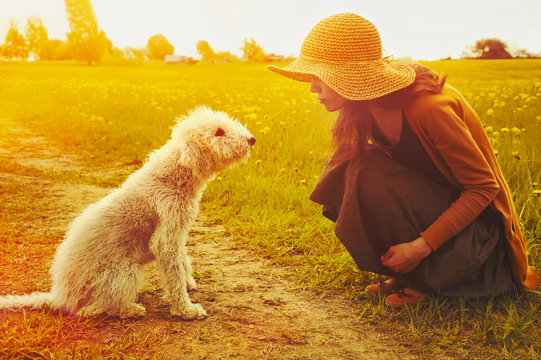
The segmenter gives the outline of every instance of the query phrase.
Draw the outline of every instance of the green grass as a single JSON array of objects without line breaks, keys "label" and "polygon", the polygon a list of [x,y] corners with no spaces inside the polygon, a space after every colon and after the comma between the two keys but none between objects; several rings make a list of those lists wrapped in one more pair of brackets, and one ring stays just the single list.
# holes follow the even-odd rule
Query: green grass
[{"label": "green grass", "polygon": [[[222,224],[241,244],[278,263],[294,267],[298,274],[299,286],[310,287],[324,291],[339,291],[351,297],[364,311],[360,321],[371,323],[376,329],[397,335],[410,345],[413,352],[427,358],[440,354],[465,358],[541,359],[541,298],[536,292],[479,301],[434,299],[425,305],[399,310],[388,309],[380,299],[367,300],[362,290],[375,275],[360,272],[333,234],[333,225],[320,215],[320,208],[307,199],[331,151],[329,133],[335,115],[327,113],[314,99],[307,85],[282,78],[258,65],[231,65],[96,67],[55,64],[0,64],[0,106],[69,152],[79,154],[90,167],[110,167],[125,163],[143,161],[149,152],[165,142],[177,117],[200,103],[223,110],[244,122],[258,140],[248,163],[225,172],[209,185],[203,197],[202,208],[209,221]],[[448,75],[448,82],[460,90],[476,110],[486,126],[503,171],[511,187],[528,241],[531,263],[541,271],[541,197],[534,191],[541,188],[541,60],[521,60],[517,61],[444,61],[425,63],[437,71]],[[201,338],[212,338],[211,328]],[[122,179],[113,178],[109,182],[120,183]],[[82,179],[91,183],[97,179]],[[296,334],[286,334],[294,340]]]}]

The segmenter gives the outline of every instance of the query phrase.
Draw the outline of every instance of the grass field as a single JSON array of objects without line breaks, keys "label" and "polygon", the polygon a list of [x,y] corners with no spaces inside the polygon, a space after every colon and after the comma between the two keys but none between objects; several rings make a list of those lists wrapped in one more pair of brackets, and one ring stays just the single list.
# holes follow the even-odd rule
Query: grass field
[{"label": "grass field", "polygon": [[[308,197],[331,151],[330,131],[335,114],[328,114],[309,91],[308,85],[287,80],[265,69],[263,65],[230,64],[226,65],[93,67],[53,63],[49,64],[0,64],[0,108],[22,120],[37,132],[49,138],[68,152],[79,154],[90,167],[143,162],[149,151],[165,143],[176,116],[183,115],[198,104],[206,104],[218,110],[223,110],[245,123],[258,140],[248,163],[225,172],[209,185],[203,197],[202,211],[214,221],[220,223],[242,244],[278,263],[298,268],[298,284],[323,290],[336,289],[356,299],[364,299],[363,288],[375,276],[357,271],[353,262],[334,236],[332,224],[321,216],[319,207],[309,201]],[[462,92],[481,117],[514,195],[528,242],[531,263],[541,270],[541,60],[512,61],[443,61],[426,63],[435,71],[448,74],[448,82]],[[538,292],[529,292],[514,298],[507,297],[480,301],[434,299],[430,304],[396,311],[366,300],[364,319],[382,331],[391,331],[410,341],[418,354],[430,354],[430,348],[439,347],[453,349],[469,358],[508,358],[541,359],[541,300]],[[95,180],[112,185],[118,184],[124,179],[113,177]],[[0,171],[11,171],[8,164],[0,164]]]}]

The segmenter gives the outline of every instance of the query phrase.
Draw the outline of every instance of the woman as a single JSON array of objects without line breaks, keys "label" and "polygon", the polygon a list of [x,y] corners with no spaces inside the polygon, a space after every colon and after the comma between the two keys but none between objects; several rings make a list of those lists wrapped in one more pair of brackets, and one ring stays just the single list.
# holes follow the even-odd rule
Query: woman
[{"label": "woman", "polygon": [[334,15],[324,19],[314,27],[303,42],[299,58],[284,68],[269,66],[270,70],[294,80],[310,82],[310,88],[328,111],[340,111],[333,132],[335,150],[310,198],[323,206],[323,214],[335,223],[335,233],[354,259],[360,270],[389,275],[388,281],[366,287],[366,293],[387,295],[386,304],[397,306],[417,303],[433,293],[448,296],[484,297],[497,295],[517,288],[536,289],[538,282],[536,270],[528,265],[526,243],[520,229],[511,194],[477,115],[458,91],[449,86],[431,70],[418,64],[399,64],[382,57],[381,41],[377,29],[369,21],[355,14],[346,13]]}]

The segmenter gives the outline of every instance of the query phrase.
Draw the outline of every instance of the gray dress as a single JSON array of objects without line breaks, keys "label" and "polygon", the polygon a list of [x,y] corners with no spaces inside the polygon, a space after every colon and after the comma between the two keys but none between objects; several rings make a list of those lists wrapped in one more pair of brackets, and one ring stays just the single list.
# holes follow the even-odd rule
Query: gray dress
[{"label": "gray dress", "polygon": [[506,254],[503,226],[497,213],[488,207],[466,228],[427,257],[412,271],[404,274],[396,273],[381,264],[380,258],[392,245],[413,241],[427,228],[459,197],[460,191],[448,182],[439,171],[408,124],[404,115],[400,142],[394,146],[386,146],[384,139],[376,130],[371,134],[378,145],[367,149],[356,158],[337,164],[330,161],[310,197],[313,202],[323,205],[323,215],[335,223],[335,233],[352,257],[360,270],[393,276],[406,286],[427,293],[433,292],[445,296],[485,297],[501,294],[515,288]]}]

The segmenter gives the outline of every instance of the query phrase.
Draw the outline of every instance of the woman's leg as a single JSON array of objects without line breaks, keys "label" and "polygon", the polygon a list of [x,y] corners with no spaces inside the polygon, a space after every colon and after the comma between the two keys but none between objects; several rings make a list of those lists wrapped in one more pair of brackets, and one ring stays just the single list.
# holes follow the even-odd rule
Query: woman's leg
[{"label": "woman's leg", "polygon": [[[324,204],[328,212],[335,212],[336,223],[335,230],[337,236],[347,249],[361,270],[390,275],[416,289],[440,291],[443,286],[459,284],[462,278],[469,276],[472,271],[478,271],[492,252],[499,240],[499,226],[498,221],[477,220],[466,229],[420,263],[414,271],[406,274],[399,274],[381,265],[380,256],[388,250],[390,246],[414,240],[443,213],[459,195],[459,191],[450,185],[445,185],[393,161],[379,150],[367,150],[360,158],[341,165],[328,172],[319,183],[311,197],[314,201]],[[332,197],[328,197],[328,188],[335,192]]]}]

